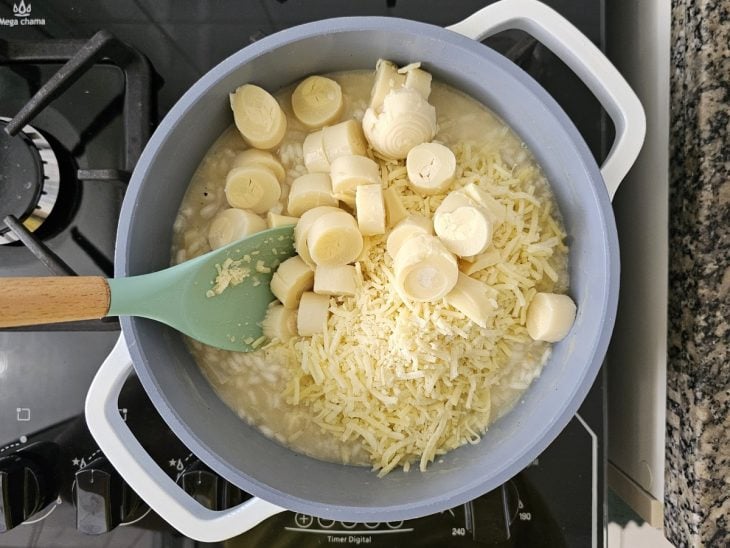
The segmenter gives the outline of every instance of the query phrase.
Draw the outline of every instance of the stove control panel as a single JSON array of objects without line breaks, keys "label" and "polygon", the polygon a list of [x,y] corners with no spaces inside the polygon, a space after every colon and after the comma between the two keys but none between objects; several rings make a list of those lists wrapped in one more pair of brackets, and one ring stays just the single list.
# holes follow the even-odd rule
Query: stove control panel
[{"label": "stove control panel", "polygon": [[[50,520],[64,529],[74,528],[80,539],[111,533],[121,526],[133,526],[146,529],[172,531],[127,484],[98,447],[88,430],[83,416],[79,416],[30,435],[24,435],[16,441],[0,448],[0,532],[20,533],[22,529]],[[202,493],[204,485],[215,484],[220,503],[233,505],[242,497],[209,470],[210,480],[204,475],[193,476],[193,464],[196,460],[185,446],[180,443],[160,418],[135,377],[130,377],[122,391],[119,412],[143,445],[171,478],[184,483],[184,488],[193,493]],[[6,535],[0,534],[0,547],[5,546]],[[196,496],[200,501],[205,504],[204,496]],[[62,517],[65,522],[57,524]]]},{"label": "stove control panel", "polygon": [[[466,503],[439,513],[412,520],[372,523],[341,522],[293,512],[283,512],[271,517],[235,539],[235,546],[248,547],[271,546],[299,548],[340,544],[364,544],[387,547],[434,546],[467,547],[471,546],[514,547],[530,545],[538,537],[545,546],[598,546],[602,536],[593,528],[599,517],[598,494],[594,493],[600,472],[595,434],[580,416],[576,416],[553,445],[517,476],[491,492]],[[21,530],[45,520],[55,520],[53,527],[69,528],[78,540],[77,546],[94,546],[88,539],[101,539],[135,528],[174,533],[131,489],[98,448],[81,416],[0,448],[0,533],[0,547],[20,544],[3,544]],[[136,378],[131,377],[124,386],[120,398],[120,414],[148,453],[184,491],[206,508],[220,510],[232,508],[251,497],[218,475],[182,445],[162,421]]]}]

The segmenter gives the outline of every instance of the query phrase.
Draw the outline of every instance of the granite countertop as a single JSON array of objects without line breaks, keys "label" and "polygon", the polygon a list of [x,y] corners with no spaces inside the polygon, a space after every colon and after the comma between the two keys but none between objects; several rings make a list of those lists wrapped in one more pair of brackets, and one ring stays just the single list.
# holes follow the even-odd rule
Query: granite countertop
[{"label": "granite countertop", "polygon": [[728,136],[730,121],[730,0],[673,0],[672,24],[669,233],[669,329],[668,333],[665,528],[666,537],[677,546],[730,546],[730,147]]}]

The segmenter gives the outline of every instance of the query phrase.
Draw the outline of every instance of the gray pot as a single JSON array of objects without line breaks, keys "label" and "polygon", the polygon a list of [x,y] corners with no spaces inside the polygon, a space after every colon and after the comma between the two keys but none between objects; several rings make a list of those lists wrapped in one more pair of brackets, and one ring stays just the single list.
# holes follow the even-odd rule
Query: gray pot
[{"label": "gray pot", "polygon": [[[571,334],[556,346],[542,373],[511,412],[495,423],[478,445],[460,447],[434,462],[426,473],[394,471],[381,480],[369,469],[327,463],[294,453],[249,427],[217,397],[186,349],[181,336],[165,325],[141,318],[122,318],[123,333],[137,374],[162,417],[187,447],[221,476],[251,494],[279,507],[335,520],[376,522],[407,519],[438,512],[473,499],[502,484],[537,457],[575,414],[601,366],[614,322],[618,293],[619,256],[616,231],[609,198],[601,173],[579,133],[554,100],[533,80],[512,63],[481,44],[449,30],[415,22],[389,18],[363,17],[326,20],[279,32],[239,51],[208,72],[179,100],[154,133],[135,170],[122,207],[115,260],[117,276],[137,275],[162,269],[169,265],[173,221],[193,172],[211,144],[231,122],[228,93],[247,81],[274,90],[310,74],[373,67],[380,56],[404,64],[418,60],[437,78],[460,89],[487,105],[507,122],[529,146],[549,178],[564,218],[570,242],[570,292],[579,309]],[[571,57],[573,40],[580,40],[583,59],[567,59],[597,93],[618,124],[611,176],[614,189],[636,156],[643,137],[643,113],[633,93],[596,48],[554,12],[533,1],[511,0],[490,6],[489,18],[479,13],[456,29],[476,37],[506,27],[526,27],[565,59]],[[220,539],[242,530],[242,509],[209,516],[192,507],[137,446],[121,421],[115,420],[114,391],[124,367],[106,363],[90,392],[86,410],[90,428],[112,463],[153,508],[189,536],[207,540]],[[569,27],[570,37],[555,38],[560,31],[556,22]],[[627,125],[640,134],[638,140],[627,138]],[[235,514],[239,526],[222,523]],[[530,8],[515,19],[514,8]],[[605,74],[593,74],[592,64]]]}]

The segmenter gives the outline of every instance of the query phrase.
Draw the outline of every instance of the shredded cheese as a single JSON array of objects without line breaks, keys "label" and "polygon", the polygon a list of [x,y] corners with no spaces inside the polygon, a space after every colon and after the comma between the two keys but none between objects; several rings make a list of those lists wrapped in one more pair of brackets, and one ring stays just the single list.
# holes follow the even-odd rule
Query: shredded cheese
[{"label": "shredded cheese", "polygon": [[[485,283],[496,311],[483,328],[446,303],[414,303],[402,298],[393,282],[392,261],[385,251],[385,236],[371,236],[356,264],[357,288],[355,296],[331,297],[330,316],[323,334],[292,339],[288,344],[272,341],[265,350],[285,366],[289,380],[284,394],[288,403],[301,409],[323,431],[337,436],[342,442],[362,444],[381,476],[401,465],[406,471],[416,462],[422,471],[440,455],[465,443],[476,443],[493,418],[493,407],[492,388],[502,383],[516,387],[527,386],[538,373],[547,356],[548,345],[530,340],[525,327],[526,310],[535,292],[553,289],[568,255],[563,233],[546,196],[537,194],[532,182],[540,174],[530,169],[513,170],[504,165],[498,152],[465,144],[453,147],[457,158],[457,176],[448,192],[473,182],[504,210],[504,217],[495,227],[491,259],[478,262],[470,276]],[[377,157],[386,187],[395,189],[408,212],[430,216],[446,195],[422,197],[409,189],[404,161],[388,161]]]},{"label": "shredded cheese", "polygon": [[235,286],[241,283],[251,275],[251,269],[247,267],[243,266],[244,259],[238,260],[234,260],[230,258],[226,258],[222,264],[216,264],[217,275],[213,283],[213,287],[205,293],[208,298],[219,295],[230,286]]}]

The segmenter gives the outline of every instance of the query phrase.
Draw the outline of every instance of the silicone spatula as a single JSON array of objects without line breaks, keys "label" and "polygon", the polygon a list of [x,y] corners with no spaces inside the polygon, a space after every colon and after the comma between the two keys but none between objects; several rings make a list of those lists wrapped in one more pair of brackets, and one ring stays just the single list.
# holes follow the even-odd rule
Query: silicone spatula
[{"label": "silicone spatula", "polygon": [[[271,278],[279,263],[294,255],[293,225],[263,231],[178,265],[156,272],[135,276],[109,279],[89,276],[0,278],[0,328],[103,318],[107,316],[139,316],[162,322],[189,336],[209,345],[223,349],[245,352],[253,350],[252,344],[262,336],[261,324],[269,304],[274,298],[269,288]],[[236,285],[231,284],[217,295],[213,290],[217,278],[227,259],[233,261],[238,274],[244,273],[242,281]]]}]

